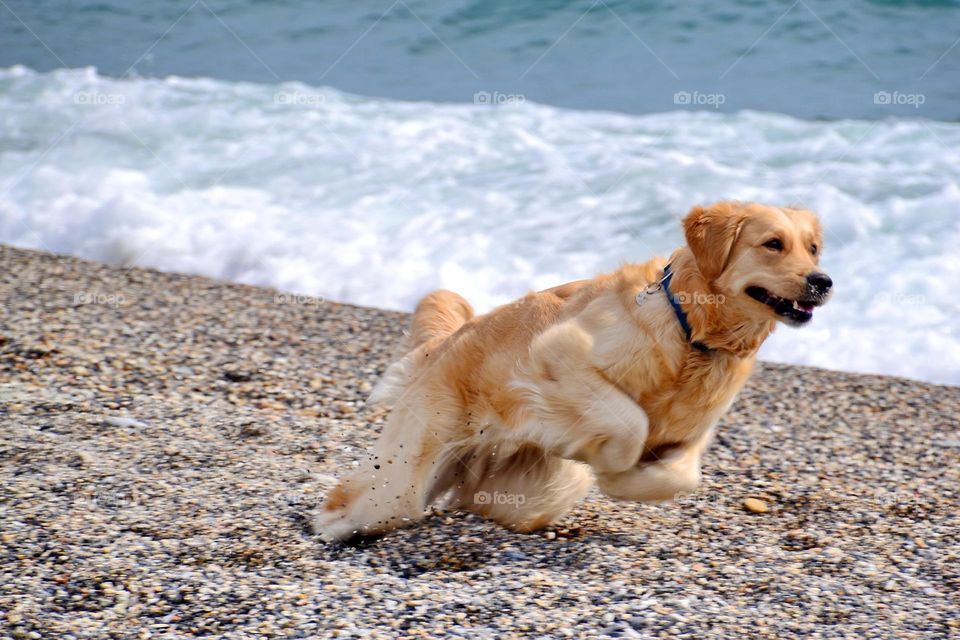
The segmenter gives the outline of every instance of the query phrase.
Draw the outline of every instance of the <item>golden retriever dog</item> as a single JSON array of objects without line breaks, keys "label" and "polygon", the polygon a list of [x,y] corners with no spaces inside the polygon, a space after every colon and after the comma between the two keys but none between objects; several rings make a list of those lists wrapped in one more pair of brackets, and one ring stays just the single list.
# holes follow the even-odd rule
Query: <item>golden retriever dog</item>
[{"label": "golden retriever dog", "polygon": [[779,322],[802,326],[828,297],[833,282],[818,266],[823,234],[815,214],[803,209],[725,202],[695,208],[682,220],[687,243],[669,257],[623,266],[614,272],[531,294],[478,317],[460,295],[440,289],[424,297],[414,313],[405,355],[389,367],[370,398],[393,407],[370,457],[329,492],[315,519],[315,531],[329,541],[385,532],[421,519],[430,505],[442,497],[445,507],[475,512],[517,531],[532,531],[556,521],[596,482],[601,493],[618,500],[659,502],[696,489],[700,478],[700,460],[718,422],[750,375],[759,347]]}]

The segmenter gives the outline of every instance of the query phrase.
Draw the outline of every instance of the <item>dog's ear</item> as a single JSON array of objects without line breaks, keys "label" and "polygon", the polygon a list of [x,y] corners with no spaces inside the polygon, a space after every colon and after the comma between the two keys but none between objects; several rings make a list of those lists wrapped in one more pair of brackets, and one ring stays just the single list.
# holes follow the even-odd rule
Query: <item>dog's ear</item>
[{"label": "dog's ear", "polygon": [[735,202],[721,202],[708,207],[695,206],[682,221],[687,243],[691,250],[698,268],[705,279],[709,281],[719,277],[725,268],[737,237],[746,218],[746,206]]}]

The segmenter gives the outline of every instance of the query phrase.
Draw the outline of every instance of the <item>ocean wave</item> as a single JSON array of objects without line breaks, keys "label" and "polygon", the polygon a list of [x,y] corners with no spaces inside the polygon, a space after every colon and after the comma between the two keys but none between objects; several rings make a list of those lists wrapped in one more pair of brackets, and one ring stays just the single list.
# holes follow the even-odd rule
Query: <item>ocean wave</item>
[{"label": "ocean wave", "polygon": [[921,120],[809,121],[769,113],[674,112],[641,116],[559,109],[491,95],[488,104],[437,104],[371,99],[296,83],[263,85],[203,79],[111,79],[86,68],[40,73],[16,66],[0,73],[0,241],[100,260],[188,272],[380,307],[410,309],[421,294],[440,286],[460,291],[482,310],[526,292],[668,252],[682,242],[678,220],[692,204],[731,198],[808,206],[820,213],[826,228],[825,266],[837,283],[836,296],[807,329],[778,331],[762,351],[767,359],[960,383],[960,339],[955,328],[960,309],[954,289],[960,281],[960,215],[960,125]]}]

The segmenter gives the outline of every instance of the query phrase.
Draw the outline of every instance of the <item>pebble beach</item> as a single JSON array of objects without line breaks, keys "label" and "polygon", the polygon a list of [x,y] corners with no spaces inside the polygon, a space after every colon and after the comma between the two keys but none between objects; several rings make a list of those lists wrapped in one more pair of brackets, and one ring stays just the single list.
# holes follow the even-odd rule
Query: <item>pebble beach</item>
[{"label": "pebble beach", "polygon": [[474,515],[436,511],[414,527],[350,544],[323,544],[309,529],[310,516],[337,475],[361,458],[384,422],[386,410],[365,406],[365,399],[394,354],[408,315],[205,278],[103,264],[0,245],[0,640],[11,638],[559,638],[960,638],[960,388],[762,362],[721,425],[704,461],[704,480],[698,492],[662,506],[614,502],[593,491],[557,525],[535,534],[514,534]]}]

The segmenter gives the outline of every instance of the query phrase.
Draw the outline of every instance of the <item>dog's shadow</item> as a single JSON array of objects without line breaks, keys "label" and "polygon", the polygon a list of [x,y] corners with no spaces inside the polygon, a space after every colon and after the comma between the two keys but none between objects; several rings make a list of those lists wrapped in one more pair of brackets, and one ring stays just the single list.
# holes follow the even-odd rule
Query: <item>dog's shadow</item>
[{"label": "dog's shadow", "polygon": [[[457,513],[433,514],[416,525],[382,535],[370,536],[357,536],[346,541],[319,544],[318,552],[330,560],[343,560],[353,558],[402,578],[408,579],[439,572],[478,571],[489,565],[511,566],[528,569],[585,569],[596,563],[597,555],[605,548],[642,548],[644,541],[641,536],[605,529],[601,521],[593,520],[583,523],[574,532],[548,538],[546,532],[524,533],[513,532],[473,514]],[[314,539],[307,516],[300,516],[301,530]]]}]

